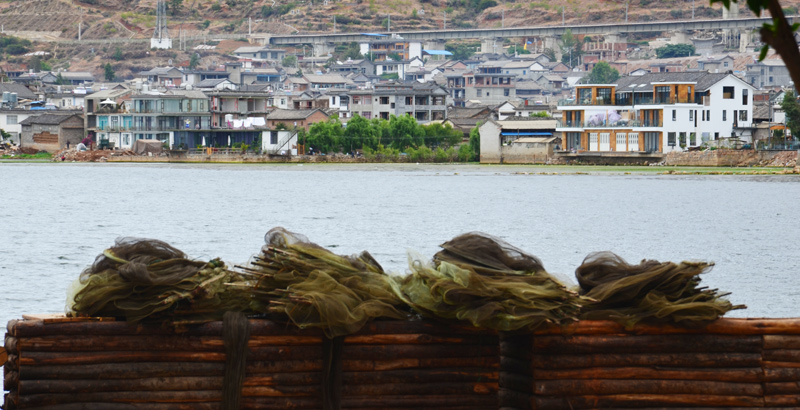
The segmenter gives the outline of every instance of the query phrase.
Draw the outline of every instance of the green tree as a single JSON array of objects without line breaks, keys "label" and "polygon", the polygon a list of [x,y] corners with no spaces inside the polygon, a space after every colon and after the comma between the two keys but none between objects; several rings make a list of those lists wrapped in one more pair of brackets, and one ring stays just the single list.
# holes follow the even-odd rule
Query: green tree
[{"label": "green tree", "polygon": [[482,124],[479,122],[470,132],[469,142],[469,146],[474,160],[480,160],[480,133],[479,129]]},{"label": "green tree", "polygon": [[113,81],[115,77],[115,72],[113,68],[110,63],[106,63],[103,67],[104,71],[104,76],[106,81]]},{"label": "green tree", "polygon": [[116,61],[120,61],[123,59],[123,55],[121,50],[120,47],[116,47],[114,54],[113,53],[112,58]]},{"label": "green tree", "polygon": [[514,54],[531,54],[531,52],[526,49],[522,46],[517,45],[513,45],[509,47],[508,52]]},{"label": "green tree", "polygon": [[59,72],[56,79],[56,84],[59,85],[63,85],[67,84],[67,82],[63,77],[61,73]]},{"label": "green tree", "polygon": [[198,67],[200,63],[200,58],[198,53],[195,53],[191,56],[188,67],[191,69],[194,69]]},{"label": "green tree", "polygon": [[583,43],[579,41],[577,37],[573,35],[570,29],[566,29],[559,43],[559,45],[562,55],[561,62],[571,67],[578,65],[581,61],[581,57],[583,53],[582,47]]},{"label": "green tree", "polygon": [[320,122],[312,125],[306,137],[307,145],[313,148],[315,152],[330,153],[336,152],[341,150],[341,138],[343,134],[343,128],[341,123],[338,118],[334,117],[326,121]]},{"label": "green tree", "polygon": [[781,103],[781,107],[785,114],[786,118],[786,124],[791,132],[793,138],[797,138],[800,137],[800,106],[794,93],[792,92],[787,92],[784,97]]},{"label": "green tree", "polygon": [[342,141],[342,145],[345,150],[349,152],[365,147],[376,148],[378,144],[378,139],[376,135],[376,131],[373,127],[369,120],[356,114],[347,122],[347,126],[344,131],[344,136]]},{"label": "green tree", "polygon": [[467,60],[475,53],[474,46],[467,44],[460,43],[458,44],[446,44],[445,49],[453,54],[451,58],[455,60]]},{"label": "green tree", "polygon": [[544,55],[552,62],[556,61],[556,56],[555,51],[551,48],[545,48],[543,52]]},{"label": "green tree", "polygon": [[611,84],[617,81],[621,77],[617,69],[611,67],[606,61],[599,61],[593,68],[589,76],[585,77],[588,84]]},{"label": "green tree", "polygon": [[[800,54],[794,34],[800,26],[798,23],[790,25],[782,8],[779,0],[747,0],[746,3],[750,10],[760,17],[763,11],[768,11],[772,19],[772,23],[764,23],[759,31],[762,41],[776,50],[781,57],[789,71],[795,85],[800,84]],[[711,4],[716,3],[723,3],[723,7],[730,8],[730,4],[740,2],[737,0],[710,0]],[[762,60],[767,56],[768,47],[762,47],[759,59]]]},{"label": "green tree", "polygon": [[363,57],[361,53],[359,44],[354,42],[349,44],[342,56],[343,59],[351,59],[353,60],[362,59]]},{"label": "green tree", "polygon": [[296,67],[297,63],[297,57],[294,55],[287,55],[282,59],[282,63],[283,67]]},{"label": "green tree", "polygon": [[389,130],[392,137],[391,147],[396,149],[403,150],[408,147],[417,147],[423,144],[425,135],[425,130],[414,118],[409,115],[396,116],[392,115],[389,121]]},{"label": "green tree", "polygon": [[171,15],[174,16],[178,14],[181,10],[183,6],[183,0],[168,0],[167,3],[167,8],[170,12]]},{"label": "green tree", "polygon": [[669,58],[684,57],[691,56],[695,54],[695,49],[694,45],[688,44],[669,44],[658,48],[654,51],[656,51],[657,58]]}]

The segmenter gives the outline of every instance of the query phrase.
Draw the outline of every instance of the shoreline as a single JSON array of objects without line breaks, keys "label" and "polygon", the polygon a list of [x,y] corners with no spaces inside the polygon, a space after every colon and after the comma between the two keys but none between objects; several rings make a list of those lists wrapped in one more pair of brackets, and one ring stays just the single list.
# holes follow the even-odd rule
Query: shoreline
[{"label": "shoreline", "polygon": [[0,159],[0,165],[11,164],[43,164],[62,165],[87,164],[152,165],[161,166],[165,165],[208,166],[255,166],[288,168],[286,167],[302,168],[309,170],[321,169],[334,170],[346,170],[383,171],[398,170],[421,171],[442,171],[459,175],[459,172],[483,172],[500,171],[512,175],[539,175],[543,176],[572,175],[673,175],[681,176],[696,175],[751,175],[755,176],[774,175],[800,175],[800,167],[754,167],[736,166],[714,167],[667,165],[638,166],[632,165],[581,165],[513,164],[447,163],[370,162],[363,161],[351,162],[327,161],[323,162],[283,161],[173,161],[168,159],[145,157],[146,161],[130,161],[124,160],[133,157],[121,157],[121,160],[92,162],[86,161],[62,161],[31,159]]}]

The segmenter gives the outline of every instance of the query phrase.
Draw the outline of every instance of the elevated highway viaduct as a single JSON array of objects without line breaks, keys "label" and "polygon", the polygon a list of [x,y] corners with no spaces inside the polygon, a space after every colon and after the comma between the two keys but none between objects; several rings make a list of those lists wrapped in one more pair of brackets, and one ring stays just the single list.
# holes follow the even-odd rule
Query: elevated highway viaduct
[{"label": "elevated highway viaduct", "polygon": [[[763,18],[746,18],[649,22],[580,25],[568,25],[529,27],[518,27],[483,29],[465,29],[421,31],[398,31],[379,33],[312,34],[283,36],[262,36],[273,46],[292,46],[304,44],[314,45],[316,55],[327,54],[336,44],[355,42],[368,42],[377,38],[375,34],[400,36],[404,41],[416,41],[426,43],[443,44],[446,40],[463,39],[481,39],[483,51],[491,51],[491,45],[496,39],[537,37],[545,39],[548,46],[555,49],[556,40],[568,30],[577,35],[594,35],[599,34],[621,38],[630,33],[655,32],[688,33],[694,31],[715,31],[724,30],[740,34],[742,38],[740,44],[741,51],[747,44],[753,31],[773,19]],[[790,16],[790,23],[800,21],[800,16]],[[684,37],[688,42],[688,34]]]}]

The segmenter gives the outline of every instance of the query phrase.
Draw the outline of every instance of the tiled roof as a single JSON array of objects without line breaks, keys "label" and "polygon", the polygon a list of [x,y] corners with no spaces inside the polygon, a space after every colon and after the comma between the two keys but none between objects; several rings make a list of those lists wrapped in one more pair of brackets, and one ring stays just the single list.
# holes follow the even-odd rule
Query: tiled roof
[{"label": "tiled roof", "polygon": [[36,115],[28,117],[24,120],[20,121],[20,124],[25,125],[37,124],[54,125],[58,125],[74,116],[76,116],[79,114],[43,114],[41,115]]},{"label": "tiled roof", "polygon": [[278,109],[267,115],[267,120],[303,120],[307,118],[317,111],[322,111],[318,109],[298,110],[290,110]]}]

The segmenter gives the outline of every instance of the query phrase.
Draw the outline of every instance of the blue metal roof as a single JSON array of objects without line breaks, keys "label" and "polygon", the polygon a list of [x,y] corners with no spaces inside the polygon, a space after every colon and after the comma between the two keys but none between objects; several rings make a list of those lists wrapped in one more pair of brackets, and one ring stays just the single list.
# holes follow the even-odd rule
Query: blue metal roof
[{"label": "blue metal roof", "polygon": [[380,37],[384,37],[388,36],[386,34],[374,33],[360,33],[360,34],[365,36]]},{"label": "blue metal roof", "polygon": [[437,55],[452,56],[453,54],[454,53],[444,50],[431,50],[423,49],[423,53],[425,53],[431,55]]}]

